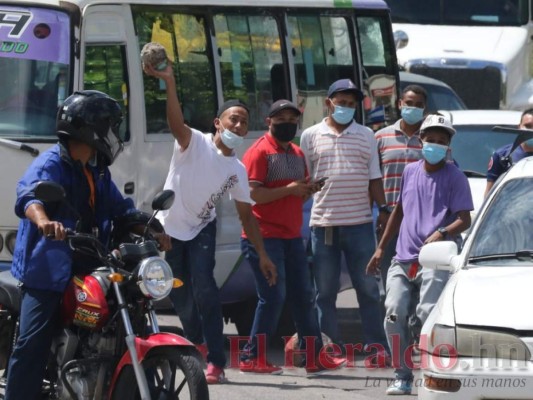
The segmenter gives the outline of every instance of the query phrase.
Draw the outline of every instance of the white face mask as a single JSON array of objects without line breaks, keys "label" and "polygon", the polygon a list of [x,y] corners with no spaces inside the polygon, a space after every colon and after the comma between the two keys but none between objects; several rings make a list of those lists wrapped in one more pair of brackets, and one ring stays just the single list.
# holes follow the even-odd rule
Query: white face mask
[{"label": "white face mask", "polygon": [[243,144],[244,138],[234,133],[227,129],[222,126],[224,129],[222,133],[220,134],[223,144],[230,149],[234,149],[238,147]]}]

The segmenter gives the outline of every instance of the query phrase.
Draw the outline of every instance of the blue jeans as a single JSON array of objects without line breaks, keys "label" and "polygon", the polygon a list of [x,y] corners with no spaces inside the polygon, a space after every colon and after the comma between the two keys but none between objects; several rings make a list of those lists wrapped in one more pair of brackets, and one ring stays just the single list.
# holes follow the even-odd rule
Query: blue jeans
[{"label": "blue jeans", "polygon": [[[335,343],[341,343],[338,326],[336,304],[341,266],[341,256],[344,256],[352,284],[356,292],[362,323],[363,337],[366,344],[379,344],[388,349],[386,338],[384,333],[379,290],[375,276],[366,275],[366,267],[375,249],[375,239],[372,223],[347,226],[338,226],[329,228],[319,227],[311,227],[311,240],[313,255],[313,273],[317,290],[317,303],[319,310],[319,318],[322,332],[326,333]],[[331,244],[326,244],[326,229],[332,229]]]},{"label": "blue jeans", "polygon": [[174,308],[182,323],[185,335],[190,341],[197,344],[206,342],[208,349],[207,361],[219,367],[224,367],[226,363],[224,348],[223,323],[222,310],[219,294],[219,290],[216,284],[213,273],[215,264],[216,230],[216,221],[211,221],[194,239],[187,241],[182,241],[172,238],[172,249],[166,253],[166,259],[173,271],[174,277],[183,281],[184,285],[171,291],[170,297]]},{"label": "blue jeans", "polygon": [[7,383],[5,399],[12,400],[26,399],[30,400],[39,399],[46,367],[57,322],[57,314],[63,293],[53,291],[24,288],[22,292],[22,297],[20,318],[19,335],[11,357],[9,361]]},{"label": "blue jeans", "polygon": [[270,287],[259,268],[259,259],[253,244],[245,238],[240,241],[243,254],[249,262],[254,273],[257,293],[259,298],[250,335],[250,341],[244,349],[249,352],[249,358],[255,358],[260,356],[257,335],[264,334],[267,341],[276,330],[285,300],[288,301],[300,342],[300,348],[305,349],[304,337],[315,337],[315,355],[319,352],[323,345],[319,325],[315,303],[315,291],[312,284],[312,280],[305,249],[302,238],[288,239],[265,238],[264,242],[265,250],[277,269],[277,284]]}]

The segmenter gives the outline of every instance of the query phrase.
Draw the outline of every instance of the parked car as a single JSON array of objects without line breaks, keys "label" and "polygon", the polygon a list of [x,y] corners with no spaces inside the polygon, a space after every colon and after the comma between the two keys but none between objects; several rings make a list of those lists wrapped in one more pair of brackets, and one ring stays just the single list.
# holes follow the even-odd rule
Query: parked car
[{"label": "parked car", "polygon": [[480,211],[460,254],[454,242],[437,242],[426,245],[421,249],[419,261],[425,268],[446,269],[453,273],[437,303],[423,327],[419,346],[422,358],[421,369],[423,381],[419,388],[418,398],[423,400],[514,399],[531,399],[533,395],[533,314],[528,310],[533,301],[533,236],[531,232],[533,221],[533,156],[520,161],[497,183]]},{"label": "parked car", "polygon": [[495,150],[514,141],[517,134],[492,131],[494,126],[518,127],[522,112],[506,110],[463,110],[451,111],[439,110],[439,112],[449,118],[457,132],[452,139],[451,148],[451,155],[468,178],[474,202],[474,216],[484,200],[484,193],[486,185],[486,175],[490,157]]},{"label": "parked car", "polygon": [[428,96],[426,110],[429,112],[433,112],[437,110],[465,110],[467,108],[463,101],[452,88],[442,81],[422,75],[401,71],[399,72],[400,83],[400,92],[409,85],[414,84],[421,86],[427,91]]}]

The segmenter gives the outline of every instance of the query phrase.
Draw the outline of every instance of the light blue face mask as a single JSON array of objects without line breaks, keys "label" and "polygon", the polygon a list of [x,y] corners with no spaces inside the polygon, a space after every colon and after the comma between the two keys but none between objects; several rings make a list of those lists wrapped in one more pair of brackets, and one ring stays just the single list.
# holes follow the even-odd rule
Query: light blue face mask
[{"label": "light blue face mask", "polygon": [[433,165],[437,164],[443,160],[446,155],[448,148],[448,146],[441,145],[433,143],[423,143],[422,154],[424,158],[428,163]]},{"label": "light blue face mask", "polygon": [[335,105],[334,107],[334,111],[331,116],[335,121],[336,122],[341,125],[346,125],[352,122],[354,118],[355,114],[355,108],[346,107]]},{"label": "light blue face mask", "polygon": [[234,149],[238,147],[243,144],[244,138],[236,134],[225,128],[224,129],[224,130],[221,134],[221,139],[224,145],[230,149]]},{"label": "light blue face mask", "polygon": [[401,115],[403,120],[409,125],[414,125],[418,123],[423,119],[424,110],[425,109],[416,107],[402,106],[401,111]]}]

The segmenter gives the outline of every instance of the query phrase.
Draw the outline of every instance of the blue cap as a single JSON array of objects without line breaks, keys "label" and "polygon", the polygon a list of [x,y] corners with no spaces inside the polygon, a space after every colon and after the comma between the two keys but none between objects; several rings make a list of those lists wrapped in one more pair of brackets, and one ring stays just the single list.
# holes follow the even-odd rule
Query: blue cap
[{"label": "blue cap", "polygon": [[360,89],[349,79],[341,79],[336,81],[330,86],[327,95],[329,99],[334,95],[339,92],[349,91],[353,92],[356,96],[358,100],[362,100],[364,96]]}]

